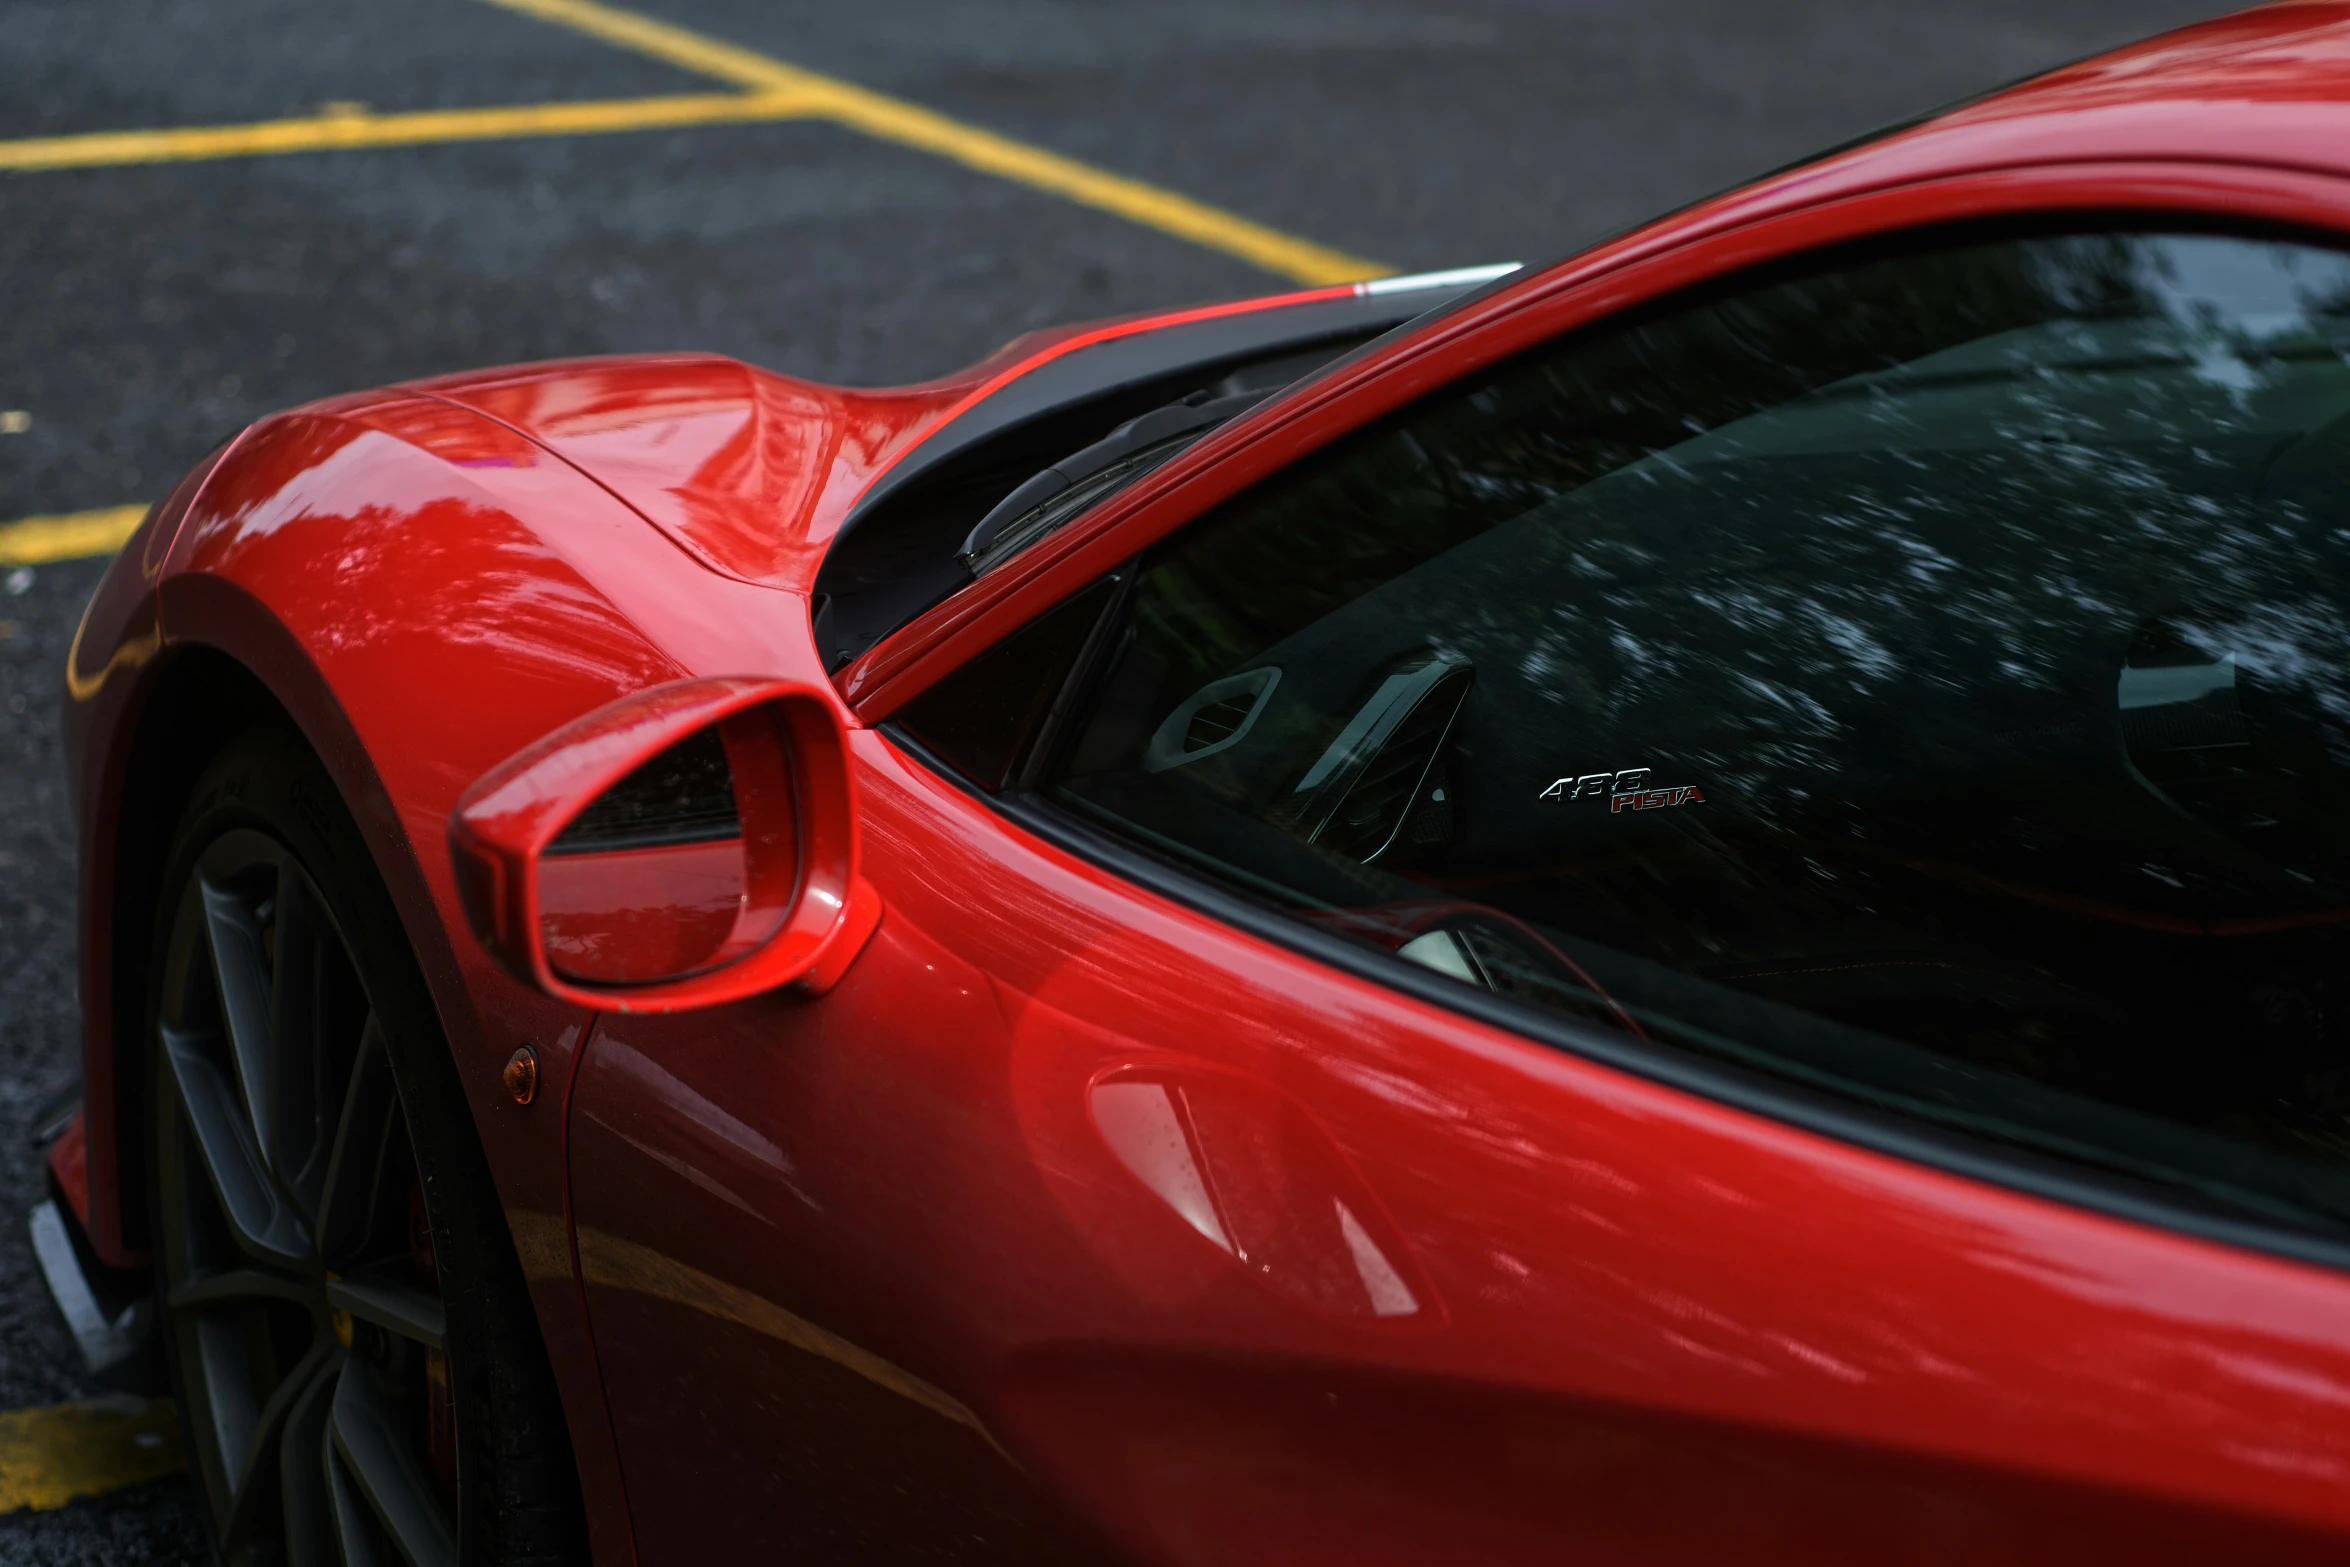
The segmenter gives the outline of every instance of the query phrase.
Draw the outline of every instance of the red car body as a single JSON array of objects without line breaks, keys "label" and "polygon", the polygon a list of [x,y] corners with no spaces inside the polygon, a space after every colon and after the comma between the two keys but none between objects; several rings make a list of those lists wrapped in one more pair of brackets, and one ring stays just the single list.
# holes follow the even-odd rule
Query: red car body
[{"label": "red car body", "polygon": [[[2350,1276],[2089,1210],[1777,1122],[1533,1042],[1243,931],[1030,834],[875,727],[951,669],[1212,504],[1423,393],[1575,326],[1728,270],[1902,227],[2026,212],[2149,212],[2350,234],[2350,7],[2288,3],[2213,22],[2068,70],[1727,195],[1484,293],[1266,403],[828,676],[808,608],[825,550],[858,498],[955,417],[1058,357],[1201,312],[1026,339],[968,373],[904,391],[839,391],[707,356],[649,356],[485,372],[312,404],[251,428],[154,511],[97,592],[71,657],[67,711],[80,832],[86,1115],[65,1185],[104,1259],[138,1261],[137,1033],[157,830],[202,715],[264,691],[316,747],[364,830],[440,1008],[560,1379],[600,1562],[683,1563],[804,1547],[824,1556],[1117,1554],[1151,1561],[2327,1560],[2350,1549]],[[445,844],[451,810],[472,781],[557,726],[651,684],[744,674],[823,687],[849,730],[864,870],[885,913],[840,983],[662,1016],[599,1014],[515,980],[468,933]],[[1175,1113],[1217,1186],[1188,1198],[1113,1146],[1121,1117]],[[499,1074],[518,1045],[536,1049],[543,1091],[518,1106]],[[1282,311],[1345,291],[1219,308]]]}]

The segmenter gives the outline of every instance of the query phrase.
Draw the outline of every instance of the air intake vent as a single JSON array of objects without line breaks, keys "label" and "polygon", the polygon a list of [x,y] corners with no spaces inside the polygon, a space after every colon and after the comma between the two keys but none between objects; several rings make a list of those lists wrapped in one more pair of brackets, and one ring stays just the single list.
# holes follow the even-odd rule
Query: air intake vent
[{"label": "air intake vent", "polygon": [[1269,666],[1210,682],[1174,709],[1154,732],[1143,759],[1144,770],[1158,772],[1194,762],[1234,746],[1244,739],[1265,707],[1280,679],[1280,669]]},{"label": "air intake vent", "polygon": [[1237,734],[1259,704],[1253,695],[1219,700],[1195,712],[1186,732],[1185,745],[1187,753],[1195,755]]},{"label": "air intake vent", "polygon": [[1449,809],[1448,803],[1431,801],[1442,776],[1446,744],[1474,679],[1472,666],[1454,657],[1420,655],[1389,675],[1295,788],[1289,809],[1275,813],[1303,837],[1360,861],[1374,861],[1393,846],[1416,807]]},{"label": "air intake vent", "polygon": [[1415,707],[1368,762],[1356,784],[1347,792],[1316,841],[1359,860],[1369,861],[1385,850],[1395,837],[1435,763],[1469,683],[1465,673],[1459,680],[1437,688]]}]

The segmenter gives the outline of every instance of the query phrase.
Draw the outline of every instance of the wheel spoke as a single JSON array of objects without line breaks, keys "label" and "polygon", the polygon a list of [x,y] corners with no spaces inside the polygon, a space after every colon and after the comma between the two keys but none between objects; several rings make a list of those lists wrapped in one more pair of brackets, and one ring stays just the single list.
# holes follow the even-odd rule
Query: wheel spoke
[{"label": "wheel spoke", "polygon": [[315,1284],[305,1279],[251,1269],[231,1269],[201,1275],[173,1287],[167,1302],[174,1311],[224,1304],[279,1299],[306,1307],[314,1305],[317,1293]]},{"label": "wheel spoke", "polygon": [[331,1279],[325,1294],[330,1305],[396,1335],[436,1349],[445,1348],[445,1309],[437,1296],[416,1286],[381,1280]]},{"label": "wheel spoke", "polygon": [[180,893],[159,998],[153,1079],[158,1256],[168,1328],[195,1439],[195,1460],[228,1558],[303,1567],[456,1567],[459,1500],[446,1464],[454,1415],[446,1361],[447,1313],[415,1224],[421,1185],[388,1040],[326,897],[273,834],[237,826],[213,840]]},{"label": "wheel spoke", "polygon": [[268,1177],[231,1085],[202,1048],[202,1037],[166,1027],[160,1030],[162,1044],[205,1172],[238,1245],[259,1259],[298,1269],[312,1254],[307,1230]]},{"label": "wheel spoke", "polygon": [[312,1377],[288,1415],[278,1451],[280,1485],[288,1567],[330,1567],[336,1560],[334,1523],[325,1464],[333,1461],[327,1451],[327,1427],[339,1364],[331,1357]]},{"label": "wheel spoke", "polygon": [[290,867],[280,872],[273,919],[270,1092],[275,1118],[267,1130],[278,1172],[304,1200],[314,1200],[321,1142],[319,1085],[324,1075],[320,973],[322,949],[318,910],[306,879]]},{"label": "wheel spoke", "polygon": [[378,1544],[379,1532],[353,1478],[337,1453],[331,1415],[322,1424],[320,1463],[331,1520],[333,1541],[345,1567],[389,1567]]},{"label": "wheel spoke", "polygon": [[271,983],[263,952],[260,925],[242,895],[200,878],[199,885],[218,998],[254,1140],[267,1169],[275,1152],[276,1103],[271,1044]]},{"label": "wheel spoke", "polygon": [[298,1364],[278,1385],[254,1421],[231,1486],[223,1538],[234,1541],[251,1525],[256,1499],[280,1470],[279,1445],[292,1411],[330,1372],[340,1350],[333,1340],[321,1334]]},{"label": "wheel spoke", "polygon": [[186,1368],[192,1379],[201,1379],[201,1395],[197,1406],[210,1439],[212,1470],[205,1477],[213,1493],[217,1518],[230,1518],[240,1477],[228,1467],[248,1447],[259,1422],[244,1326],[232,1314],[199,1314],[187,1343],[193,1351],[194,1364]]},{"label": "wheel spoke", "polygon": [[371,1014],[363,1029],[328,1161],[318,1207],[319,1252],[330,1264],[358,1253],[369,1240],[368,1230],[382,1205],[379,1188],[390,1142],[397,1125],[398,1103],[379,1027]]},{"label": "wheel spoke", "polygon": [[455,1536],[431,1478],[419,1462],[401,1424],[378,1387],[371,1367],[349,1358],[338,1381],[331,1420],[334,1447],[369,1508],[409,1567],[455,1567]]}]

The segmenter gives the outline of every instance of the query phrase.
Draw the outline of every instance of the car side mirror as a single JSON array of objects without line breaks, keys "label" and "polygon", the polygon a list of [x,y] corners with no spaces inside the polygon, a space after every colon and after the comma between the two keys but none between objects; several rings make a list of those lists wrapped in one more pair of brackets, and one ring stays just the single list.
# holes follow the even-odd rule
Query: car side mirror
[{"label": "car side mirror", "polygon": [[751,677],[672,682],[611,703],[531,745],[472,784],[451,813],[450,839],[460,893],[471,928],[506,969],[552,996],[602,1010],[668,1012],[720,1004],[791,984],[819,993],[837,983],[879,924],[881,900],[858,875],[856,822],[845,731],[832,705],[811,686]]}]

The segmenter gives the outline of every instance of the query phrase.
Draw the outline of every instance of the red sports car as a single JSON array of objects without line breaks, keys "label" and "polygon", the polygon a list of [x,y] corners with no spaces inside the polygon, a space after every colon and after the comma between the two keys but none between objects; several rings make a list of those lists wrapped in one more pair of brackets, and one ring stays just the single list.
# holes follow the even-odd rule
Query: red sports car
[{"label": "red sports car", "polygon": [[2350,1529],[2350,7],[2266,7],[2080,65],[1786,171],[1548,267],[1342,287],[1040,334],[935,385],[850,392],[692,354],[523,366],[332,399],[253,426],[160,503],[96,592],[66,675],[80,835],[86,1112],[55,1151],[51,1251],[96,1348],[165,1353],[226,1556],[248,1563],[1127,1560],[1167,1563],[2341,1560]]}]

